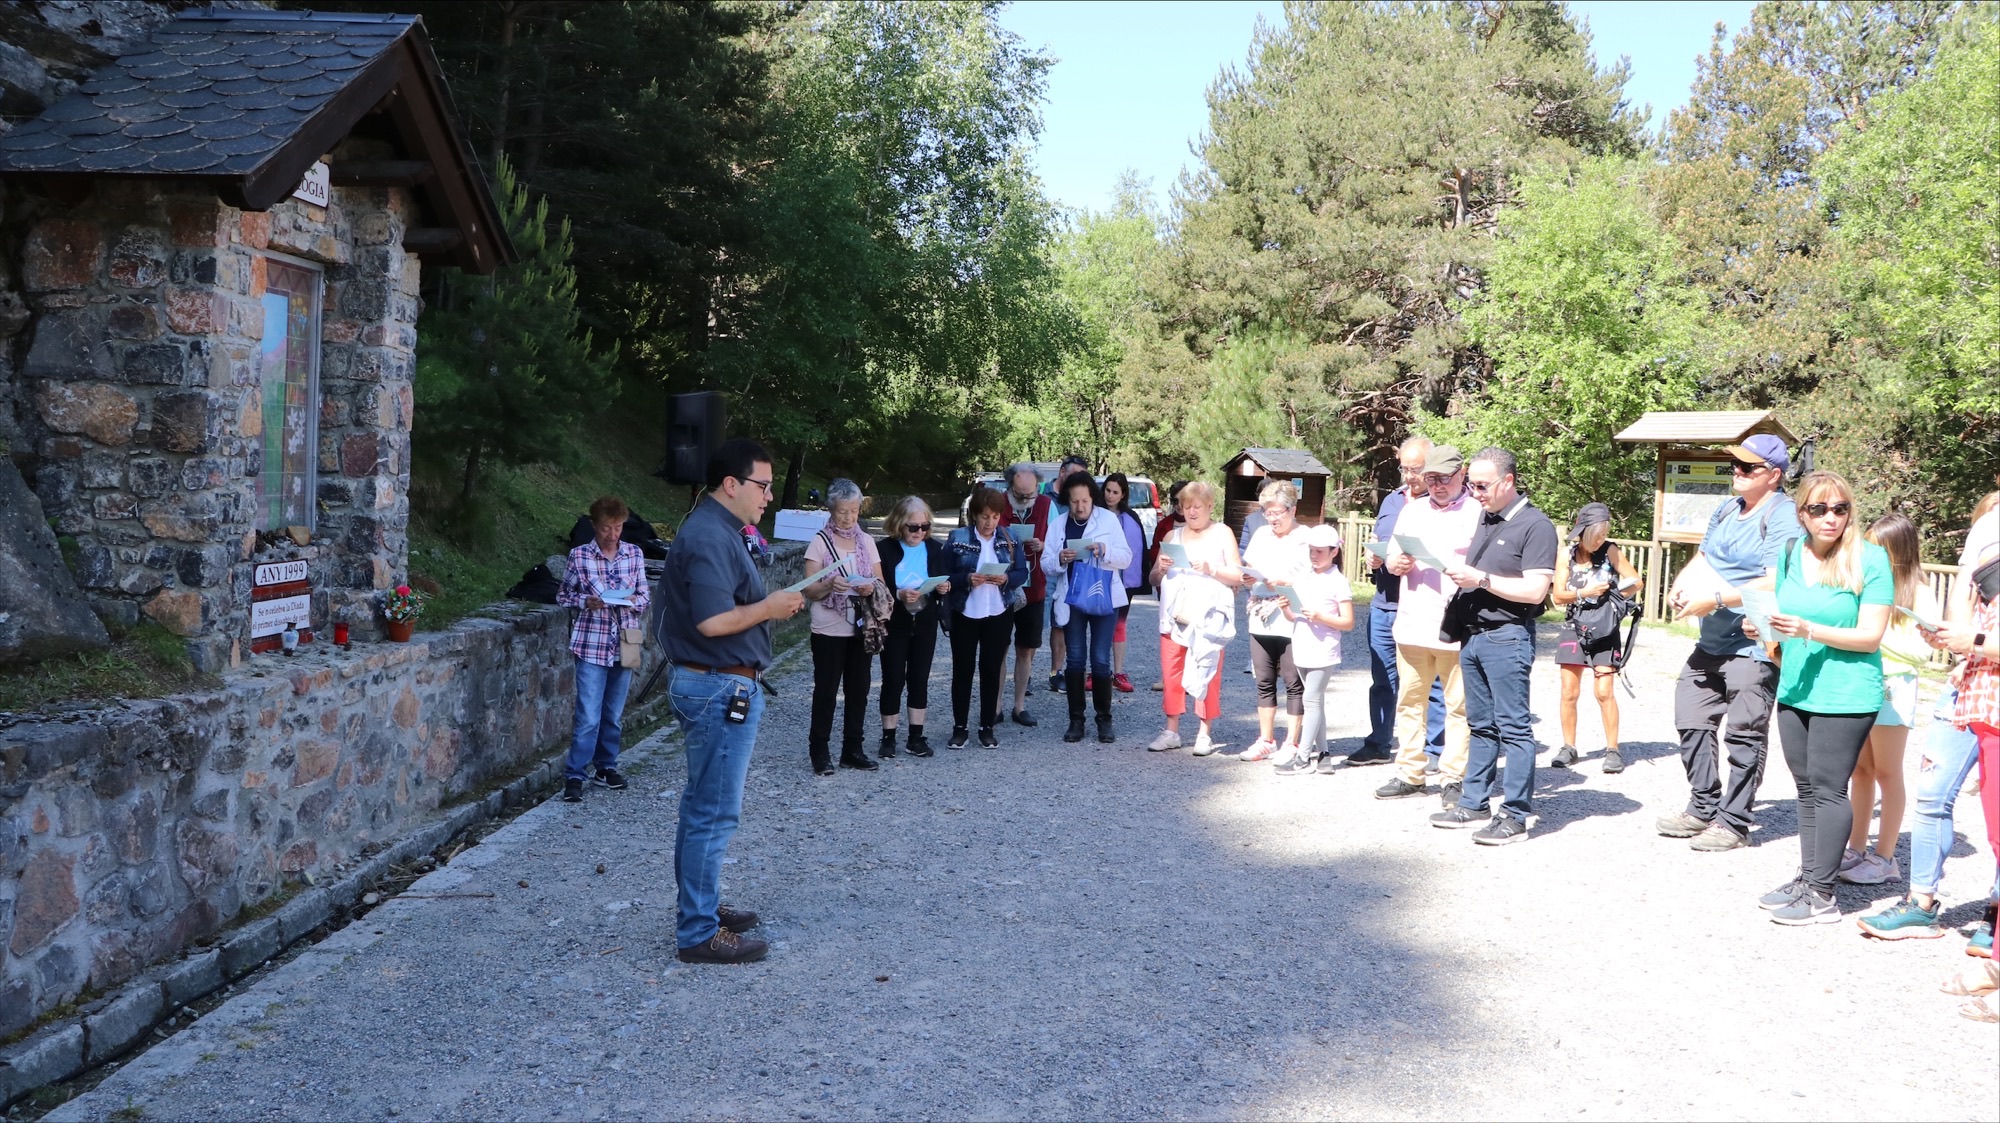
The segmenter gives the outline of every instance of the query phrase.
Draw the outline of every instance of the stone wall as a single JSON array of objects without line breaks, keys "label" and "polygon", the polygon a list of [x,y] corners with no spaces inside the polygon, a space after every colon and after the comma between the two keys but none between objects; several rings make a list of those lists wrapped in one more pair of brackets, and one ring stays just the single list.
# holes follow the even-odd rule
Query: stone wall
[{"label": "stone wall", "polygon": [[[400,248],[410,200],[402,189],[337,188],[325,209],[292,198],[266,212],[241,212],[210,195],[162,181],[102,181],[69,198],[13,186],[0,199],[0,246],[19,246],[12,268],[0,260],[0,336],[0,378],[0,405],[13,402],[9,448],[60,533],[72,540],[75,573],[107,621],[130,625],[144,614],[190,640],[190,650],[205,670],[236,664],[248,646],[249,588],[255,562],[304,558],[312,563],[317,625],[338,614],[373,635],[372,596],[404,578],[418,262]],[[274,252],[323,266],[325,286],[321,328],[317,519],[310,544],[261,545],[254,499],[263,453],[260,346],[266,271]]]},{"label": "stone wall", "polygon": [[222,927],[294,876],[324,876],[434,816],[439,806],[546,755],[568,736],[573,694],[567,609],[514,605],[499,609],[506,619],[472,619],[404,644],[360,644],[347,654],[327,645],[308,655],[263,658],[228,674],[216,692],[17,720],[0,729],[0,1032],[9,1033],[88,987],[108,987]]}]

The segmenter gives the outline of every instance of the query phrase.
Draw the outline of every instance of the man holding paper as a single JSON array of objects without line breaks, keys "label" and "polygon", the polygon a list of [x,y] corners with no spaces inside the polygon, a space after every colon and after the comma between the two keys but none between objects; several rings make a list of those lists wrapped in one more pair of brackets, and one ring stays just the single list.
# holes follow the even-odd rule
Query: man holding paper
[{"label": "man holding paper", "polygon": [[[1393,630],[1400,601],[1401,579],[1386,567],[1396,552],[1392,538],[1396,521],[1407,504],[1426,502],[1429,493],[1424,481],[1424,466],[1434,443],[1423,436],[1411,436],[1398,449],[1398,463],[1402,484],[1382,499],[1373,528],[1373,542],[1368,543],[1366,561],[1375,590],[1369,606],[1367,633],[1370,657],[1371,683],[1368,698],[1370,729],[1360,748],[1344,760],[1350,766],[1385,764],[1395,760],[1395,726],[1399,686],[1397,653]],[[1426,712],[1426,754],[1434,760],[1441,755],[1444,738],[1444,702],[1442,688],[1433,682]],[[1333,759],[1329,756],[1321,758],[1320,769],[1326,772]]]},{"label": "man holding paper", "polygon": [[[1456,590],[1438,567],[1421,564],[1407,552],[1397,552],[1387,564],[1389,572],[1401,579],[1399,605],[1392,631],[1396,645],[1399,690],[1396,726],[1398,775],[1374,792],[1377,799],[1400,799],[1425,794],[1425,713],[1433,682],[1442,683],[1445,704],[1445,743],[1439,766],[1444,806],[1455,806],[1462,790],[1469,750],[1469,734],[1457,643],[1440,635],[1445,605]],[[1434,447],[1426,457],[1422,479],[1428,495],[1424,502],[1409,502],[1398,516],[1392,534],[1425,544],[1426,553],[1452,564],[1462,564],[1482,511],[1465,493],[1463,456],[1453,445]]]},{"label": "man holding paper", "polygon": [[[1665,837],[1692,839],[1692,849],[1720,853],[1749,845],[1753,801],[1762,776],[1779,673],[1762,644],[1746,638],[1742,626],[1748,611],[1758,611],[1768,622],[1778,558],[1802,532],[1794,502],[1781,489],[1791,459],[1781,438],[1760,433],[1731,448],[1734,494],[1712,514],[1697,553],[1677,578],[1668,601],[1677,618],[1701,617],[1699,638],[1680,675],[1675,694],[1675,722],[1692,795],[1686,809],[1658,819],[1655,829]],[[1726,789],[1721,778],[1717,727],[1727,717],[1727,734],[1721,739],[1730,769]]]}]

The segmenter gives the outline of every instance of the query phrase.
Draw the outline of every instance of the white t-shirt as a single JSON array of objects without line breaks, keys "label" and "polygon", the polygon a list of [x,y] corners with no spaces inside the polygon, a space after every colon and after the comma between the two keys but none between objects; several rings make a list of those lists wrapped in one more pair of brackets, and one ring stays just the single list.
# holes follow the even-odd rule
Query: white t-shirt
[{"label": "white t-shirt", "polygon": [[[1305,528],[1302,524],[1294,523],[1293,529],[1281,539],[1268,525],[1259,528],[1251,535],[1248,548],[1243,554],[1243,566],[1256,570],[1268,578],[1294,581],[1311,571]],[[1254,598],[1249,611],[1249,630],[1252,635],[1291,636],[1293,624],[1279,612],[1270,613],[1268,621],[1258,609],[1260,598]]]},{"label": "white t-shirt", "polygon": [[[1341,662],[1341,632],[1329,625],[1299,619],[1292,622],[1294,628],[1291,652],[1295,666],[1306,669],[1336,666]],[[1323,572],[1314,571],[1295,579],[1295,586],[1309,612],[1330,614],[1342,602],[1352,602],[1353,596],[1350,585],[1339,567]]]},{"label": "white t-shirt", "polygon": [[[966,600],[963,614],[970,619],[983,619],[998,615],[1005,611],[1005,601],[1001,592],[1001,587],[982,583],[971,588]],[[995,538],[982,538],[974,528],[972,538],[979,546],[978,565],[990,565],[999,563],[995,546]]]}]

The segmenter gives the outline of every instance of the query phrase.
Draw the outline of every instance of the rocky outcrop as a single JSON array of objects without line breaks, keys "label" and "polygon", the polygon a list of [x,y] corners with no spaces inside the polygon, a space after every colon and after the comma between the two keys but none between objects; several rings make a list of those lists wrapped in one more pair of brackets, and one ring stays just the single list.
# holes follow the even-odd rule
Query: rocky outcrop
[{"label": "rocky outcrop", "polygon": [[10,461],[0,457],[0,664],[105,648],[110,642],[104,626],[89,606],[62,558],[54,535],[44,520],[42,507]]}]

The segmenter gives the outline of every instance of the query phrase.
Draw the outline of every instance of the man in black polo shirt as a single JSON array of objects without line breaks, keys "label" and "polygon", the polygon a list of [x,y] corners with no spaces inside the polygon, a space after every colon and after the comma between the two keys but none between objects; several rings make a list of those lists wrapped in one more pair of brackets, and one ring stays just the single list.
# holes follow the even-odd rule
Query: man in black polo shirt
[{"label": "man in black polo shirt", "polygon": [[739,819],[743,787],[765,701],[757,679],[771,659],[770,621],[792,617],[804,603],[801,593],[781,591],[767,595],[744,530],[757,524],[770,500],[773,471],[769,454],[755,441],[736,439],[724,442],[707,464],[708,491],[685,521],[671,547],[660,584],[663,650],[670,662],[669,699],[684,730],[688,776],[680,805],[675,854],[678,893],[677,948],[681,961],[699,963],[747,962],[764,957],[766,941],[738,935],[758,923],[755,913],[722,907],[718,896],[721,865]]},{"label": "man in black polo shirt", "polygon": [[[1469,624],[1460,659],[1471,742],[1467,770],[1458,805],[1430,817],[1434,827],[1461,828],[1486,823],[1473,835],[1476,844],[1502,845],[1523,840],[1528,834],[1536,751],[1529,700],[1530,673],[1535,653],[1534,626],[1554,577],[1559,537],[1549,519],[1517,492],[1514,455],[1490,446],[1476,454],[1467,468],[1467,489],[1485,510],[1462,565],[1448,568],[1445,573],[1459,588],[1457,608]],[[1489,820],[1488,804],[1496,786],[1494,772],[1504,751],[1503,801]]]}]

